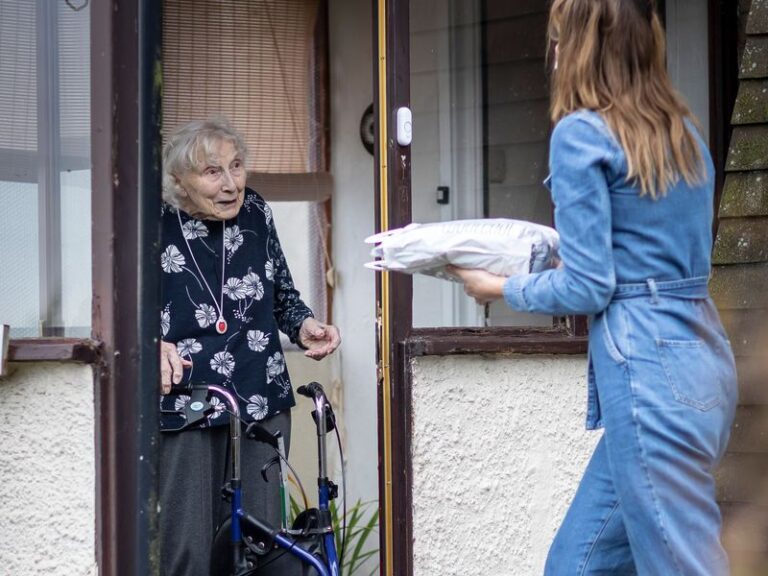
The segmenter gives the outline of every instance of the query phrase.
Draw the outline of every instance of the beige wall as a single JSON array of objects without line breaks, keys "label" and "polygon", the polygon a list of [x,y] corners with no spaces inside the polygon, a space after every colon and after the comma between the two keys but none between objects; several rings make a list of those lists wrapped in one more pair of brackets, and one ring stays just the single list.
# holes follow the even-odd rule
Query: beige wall
[{"label": "beige wall", "polygon": [[564,356],[456,356],[418,358],[413,363],[413,504],[414,572],[416,576],[450,575],[473,576],[529,576],[542,573],[548,547],[576,489],[581,473],[601,433],[584,431],[586,400],[585,358]]},{"label": "beige wall", "polygon": [[348,461],[347,477],[349,502],[375,500],[378,496],[377,394],[375,355],[375,274],[362,265],[370,259],[370,248],[363,240],[375,231],[374,218],[374,183],[373,158],[364,148],[359,137],[359,125],[363,113],[372,101],[372,3],[358,0],[331,0],[329,4],[330,31],[331,115],[331,168],[334,183],[332,245],[337,284],[334,293],[334,322],[341,330],[342,344],[336,354],[343,385],[345,455]]},{"label": "beige wall", "polygon": [[95,456],[94,433],[94,375],[91,367],[78,364],[41,363],[11,365],[11,376],[0,380],[0,437],[3,443],[0,460],[0,573],[11,575],[41,574],[67,576],[96,575],[97,571],[95,557]]},{"label": "beige wall", "polygon": [[[297,406],[291,411],[291,442],[289,460],[299,476],[311,505],[317,505],[317,479],[318,472],[316,427],[311,415],[315,404],[309,399],[295,393]],[[302,350],[290,349],[285,352],[286,361],[294,391],[300,386],[315,380],[322,385],[332,404],[343,434],[342,390],[338,376],[338,356],[333,355],[319,362],[305,357]],[[331,434],[326,442],[328,463],[328,472],[331,479],[340,485],[341,481],[340,463],[335,435]],[[299,491],[293,486],[291,492],[295,499],[299,502]]]}]

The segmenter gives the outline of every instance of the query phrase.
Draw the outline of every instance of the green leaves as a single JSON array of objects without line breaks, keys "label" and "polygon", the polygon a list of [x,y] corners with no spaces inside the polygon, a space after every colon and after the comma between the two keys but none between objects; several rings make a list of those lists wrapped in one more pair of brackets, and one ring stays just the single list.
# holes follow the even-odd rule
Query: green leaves
[{"label": "green leaves", "polygon": [[[344,557],[340,559],[342,572],[346,576],[353,576],[358,572],[368,558],[378,554],[378,548],[366,550],[365,545],[370,536],[378,531],[378,520],[379,516],[378,503],[374,501],[364,502],[358,500],[347,512],[346,530],[343,535],[341,531],[342,523],[336,501],[331,501],[330,508],[336,541],[337,553],[341,554],[341,550],[344,549]],[[378,569],[378,562],[368,574],[373,575]]]},{"label": "green leaves", "polygon": [[[363,574],[363,567],[368,559],[377,555],[379,551],[378,547],[366,549],[366,543],[372,538],[371,542],[375,542],[375,536],[378,532],[378,524],[379,516],[378,503],[374,501],[365,502],[358,500],[346,513],[346,530],[342,533],[343,521],[345,517],[336,501],[332,501],[329,506],[334,533],[335,543],[341,570],[342,576],[354,576]],[[304,510],[291,495],[290,502],[290,523]],[[371,576],[377,572],[380,564],[376,562],[367,574]],[[340,557],[343,548],[345,557]]]}]

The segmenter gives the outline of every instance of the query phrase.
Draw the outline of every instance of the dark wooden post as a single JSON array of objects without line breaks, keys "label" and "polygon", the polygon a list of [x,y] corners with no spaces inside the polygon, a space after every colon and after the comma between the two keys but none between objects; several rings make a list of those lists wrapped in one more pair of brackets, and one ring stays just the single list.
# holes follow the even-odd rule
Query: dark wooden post
[{"label": "dark wooden post", "polygon": [[159,284],[160,128],[160,52],[162,3],[149,0],[111,0],[92,3],[91,37],[92,73],[92,117],[93,310],[93,337],[104,344],[104,356],[98,370],[96,389],[97,429],[97,554],[102,576],[130,575],[145,576],[158,572],[158,557],[156,543],[157,495],[155,473],[157,434]]}]

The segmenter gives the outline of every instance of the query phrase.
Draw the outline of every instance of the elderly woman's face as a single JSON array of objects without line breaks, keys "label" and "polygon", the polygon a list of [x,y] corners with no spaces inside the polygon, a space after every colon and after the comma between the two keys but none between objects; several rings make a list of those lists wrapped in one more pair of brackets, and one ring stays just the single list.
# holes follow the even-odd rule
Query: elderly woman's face
[{"label": "elderly woman's face", "polygon": [[197,171],[190,171],[179,178],[178,183],[180,187],[180,207],[191,216],[200,219],[227,220],[236,216],[243,204],[246,172],[243,160],[231,141],[222,140],[218,143],[212,156],[198,165]]}]

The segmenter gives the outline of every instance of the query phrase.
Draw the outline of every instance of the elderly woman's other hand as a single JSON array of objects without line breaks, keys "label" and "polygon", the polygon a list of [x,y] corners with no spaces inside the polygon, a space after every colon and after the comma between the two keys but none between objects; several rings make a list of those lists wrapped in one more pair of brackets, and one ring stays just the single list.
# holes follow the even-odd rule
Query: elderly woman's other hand
[{"label": "elderly woman's other hand", "polygon": [[339,332],[335,326],[318,322],[314,317],[308,317],[303,322],[300,328],[298,337],[301,345],[306,348],[305,356],[317,360],[319,360],[332,353],[340,344],[341,340]]},{"label": "elderly woman's other hand", "polygon": [[192,366],[192,362],[188,360],[181,358],[175,344],[161,341],[160,358],[161,386],[161,394],[169,394],[172,384],[180,384],[183,374],[183,369]]},{"label": "elderly woman's other hand", "polygon": [[465,269],[454,266],[447,266],[446,269],[449,273],[459,278],[464,284],[464,289],[467,295],[475,299],[478,304],[483,305],[503,297],[503,287],[507,278],[502,276],[496,275],[481,269]]}]

